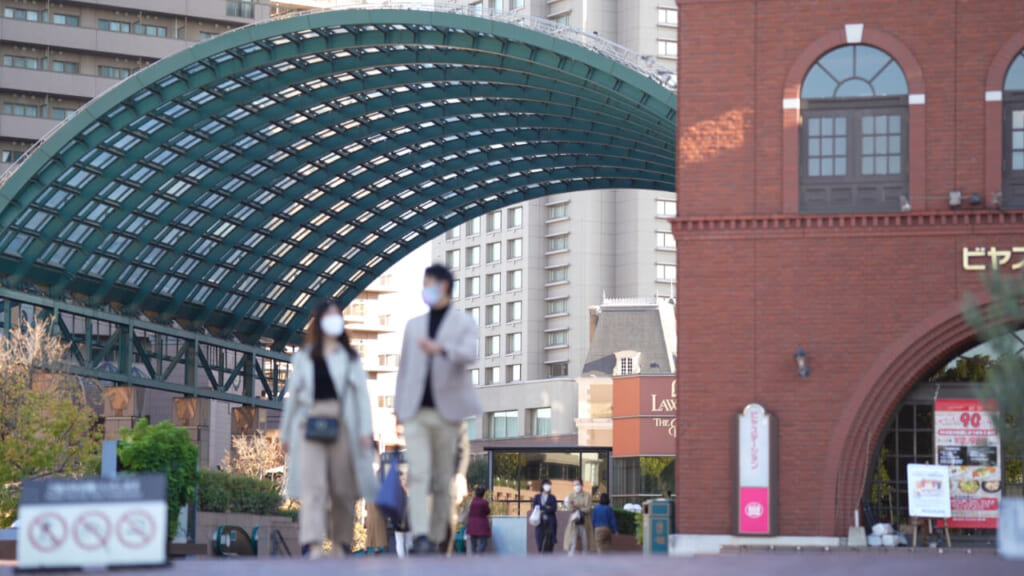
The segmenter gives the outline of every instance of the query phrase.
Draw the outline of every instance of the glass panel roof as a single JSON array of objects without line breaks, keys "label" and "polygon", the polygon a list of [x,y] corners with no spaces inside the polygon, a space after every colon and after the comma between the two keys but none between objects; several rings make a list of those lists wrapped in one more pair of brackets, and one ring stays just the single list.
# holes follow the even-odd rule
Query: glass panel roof
[{"label": "glass panel roof", "polygon": [[[308,20],[286,20],[253,26],[192,48],[186,64],[179,58],[159,62],[133,76],[133,84],[115,87],[51,137],[53,144],[32,154],[0,191],[0,269],[14,282],[32,282],[55,294],[89,293],[94,301],[124,300],[128,312],[145,312],[168,323],[201,324],[249,343],[269,339],[279,348],[299,340],[309,303],[336,293],[347,301],[403,256],[448,228],[502,206],[550,194],[609,187],[674,190],[675,95],[659,84],[586,49],[533,31],[465,16],[410,13],[400,21],[359,25],[367,11],[319,14],[315,29],[290,29]],[[878,69],[871,82],[886,82],[885,70],[899,67],[865,57],[862,65]],[[488,43],[489,51],[464,47],[466,35]],[[57,177],[46,150],[59,150]],[[400,44],[381,32],[402,31]],[[564,60],[568,64],[556,69],[545,63]],[[52,268],[65,270],[55,282]]]}]

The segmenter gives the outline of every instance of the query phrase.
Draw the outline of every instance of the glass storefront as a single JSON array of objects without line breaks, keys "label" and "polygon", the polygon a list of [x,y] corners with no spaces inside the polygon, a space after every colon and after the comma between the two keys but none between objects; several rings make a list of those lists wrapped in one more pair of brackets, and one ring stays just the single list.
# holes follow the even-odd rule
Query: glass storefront
[{"label": "glass storefront", "polygon": [[467,479],[470,486],[477,485],[489,464],[492,499],[491,507],[494,515],[526,516],[531,510],[530,504],[534,495],[539,493],[542,479],[547,478],[551,480],[553,494],[561,501],[571,492],[574,481],[579,478],[583,481],[584,489],[596,497],[609,490],[609,473],[610,449],[561,450],[537,449],[504,449],[488,451],[489,460],[479,455],[474,456]]},{"label": "glass storefront", "polygon": [[[979,382],[984,380],[987,361],[985,346],[979,346],[952,361],[930,379],[915,386],[896,409],[880,438],[869,470],[868,481],[863,501],[868,520],[887,522],[898,528],[909,523],[906,469],[910,463],[935,464],[935,407],[937,399],[976,399]],[[1003,452],[1001,465],[1001,486],[1003,496],[1024,496],[1024,454]],[[995,534],[994,530],[973,528],[952,530],[954,538],[974,541],[979,544],[990,543]]]},{"label": "glass storefront", "polygon": [[614,507],[620,508],[627,503],[641,503],[646,500],[661,497],[675,490],[675,457],[639,457],[620,457],[613,458],[613,486],[612,503]]}]

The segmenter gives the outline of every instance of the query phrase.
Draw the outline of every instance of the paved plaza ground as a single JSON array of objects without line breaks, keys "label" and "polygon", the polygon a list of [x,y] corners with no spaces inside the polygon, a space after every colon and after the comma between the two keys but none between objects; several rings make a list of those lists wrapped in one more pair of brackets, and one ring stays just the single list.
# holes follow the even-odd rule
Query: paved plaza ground
[{"label": "paved plaza ground", "polygon": [[[633,575],[654,576],[793,575],[802,574],[820,576],[853,574],[907,576],[935,576],[941,574],[964,576],[1024,575],[1024,562],[1011,562],[1000,559],[990,551],[969,554],[962,552],[939,554],[932,549],[913,552],[784,552],[731,554],[692,558],[670,557],[646,557],[634,555],[570,557],[565,556],[514,558],[507,557],[398,559],[393,557],[380,557],[310,561],[295,559],[224,559],[175,562],[170,568],[146,570],[118,570],[110,573],[119,576],[179,573],[200,576],[234,574],[249,576],[292,576],[321,574],[352,576],[505,576],[610,576]],[[14,568],[0,565],[0,576],[14,576]]]}]

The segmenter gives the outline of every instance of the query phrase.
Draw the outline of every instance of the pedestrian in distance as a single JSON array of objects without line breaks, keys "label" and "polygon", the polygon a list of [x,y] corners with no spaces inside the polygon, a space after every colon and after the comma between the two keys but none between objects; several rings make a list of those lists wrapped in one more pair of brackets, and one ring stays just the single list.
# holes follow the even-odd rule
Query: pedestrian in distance
[{"label": "pedestrian in distance", "polygon": [[489,519],[491,512],[489,503],[484,497],[487,490],[481,486],[476,488],[474,497],[471,503],[468,516],[466,533],[470,538],[472,554],[485,554],[492,534]]},{"label": "pedestrian in distance", "polygon": [[564,549],[572,556],[577,552],[586,553],[594,540],[592,521],[592,515],[593,503],[591,494],[583,490],[583,485],[581,479],[575,479],[573,487],[573,493],[566,498],[567,506],[570,516],[565,532],[563,542]]},{"label": "pedestrian in distance", "polygon": [[350,552],[353,543],[355,504],[359,498],[373,501],[379,486],[373,470],[372,422],[365,374],[358,354],[350,343],[339,302],[328,300],[315,307],[312,313],[304,346],[291,358],[292,371],[287,381],[281,427],[281,439],[289,460],[289,473],[286,489],[287,496],[303,501],[299,517],[299,542],[312,558],[322,557],[325,537],[332,540],[332,551]]},{"label": "pedestrian in distance", "polygon": [[610,499],[607,493],[601,493],[599,500],[599,504],[594,507],[592,514],[596,545],[598,553],[610,552],[611,546],[612,535],[618,533],[617,521],[614,511],[610,505]]},{"label": "pedestrian in distance", "polygon": [[535,541],[539,553],[551,553],[557,541],[557,514],[558,500],[551,492],[551,483],[549,479],[542,479],[542,491],[534,496],[531,504],[534,509],[538,507],[540,512],[540,523],[534,528]]},{"label": "pedestrian in distance", "polygon": [[412,552],[416,554],[436,554],[447,536],[451,514],[451,487],[456,465],[456,448],[462,422],[481,413],[481,405],[470,378],[468,367],[477,360],[478,328],[471,316],[451,306],[453,275],[445,266],[433,265],[425,270],[422,296],[429,309],[428,313],[410,320],[405,329],[395,395],[395,414],[404,428],[409,469],[409,520],[414,539]]}]

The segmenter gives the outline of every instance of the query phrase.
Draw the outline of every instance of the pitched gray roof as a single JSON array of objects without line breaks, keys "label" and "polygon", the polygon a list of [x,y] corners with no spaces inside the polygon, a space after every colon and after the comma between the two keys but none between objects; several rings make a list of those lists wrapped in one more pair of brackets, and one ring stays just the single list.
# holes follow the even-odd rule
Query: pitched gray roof
[{"label": "pitched gray roof", "polygon": [[666,326],[663,318],[673,316],[664,314],[657,304],[629,306],[601,306],[598,314],[597,325],[582,371],[582,376],[612,375],[615,367],[615,353],[626,351],[640,352],[640,366],[634,368],[634,373],[647,374],[674,374],[674,350],[670,350],[669,340],[666,336],[666,330],[674,330],[675,326]]}]

